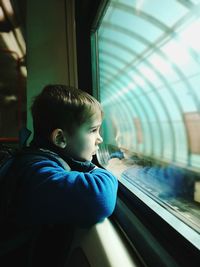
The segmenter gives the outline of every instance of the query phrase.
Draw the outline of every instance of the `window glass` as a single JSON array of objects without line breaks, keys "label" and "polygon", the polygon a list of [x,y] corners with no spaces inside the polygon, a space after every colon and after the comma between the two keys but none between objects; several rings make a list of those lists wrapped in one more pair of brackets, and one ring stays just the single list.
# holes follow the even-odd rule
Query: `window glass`
[{"label": "window glass", "polygon": [[[98,28],[94,33],[92,46],[96,48],[95,69],[94,75],[97,82],[94,86],[94,91],[98,91],[99,98],[104,108],[105,114],[102,130],[104,141],[98,153],[98,158],[101,164],[115,173],[121,182],[130,188],[136,188],[158,203],[182,222],[199,235],[200,231],[200,112],[200,40],[198,36],[200,25],[199,1],[179,1],[171,0],[167,1],[153,0],[114,0],[109,2]],[[197,242],[200,249],[200,237]]]}]

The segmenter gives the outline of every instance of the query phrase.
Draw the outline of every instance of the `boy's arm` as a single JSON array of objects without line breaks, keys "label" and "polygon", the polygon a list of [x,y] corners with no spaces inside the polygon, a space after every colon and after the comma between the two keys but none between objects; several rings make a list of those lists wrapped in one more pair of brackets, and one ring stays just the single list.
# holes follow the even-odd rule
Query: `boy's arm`
[{"label": "boy's arm", "polygon": [[32,164],[23,175],[25,176],[18,207],[18,215],[19,220],[28,223],[70,223],[82,226],[88,226],[96,223],[111,215],[115,207],[116,201],[118,183],[116,177],[106,170],[99,168],[95,168],[88,172],[68,171],[65,170],[52,161],[44,160]]}]

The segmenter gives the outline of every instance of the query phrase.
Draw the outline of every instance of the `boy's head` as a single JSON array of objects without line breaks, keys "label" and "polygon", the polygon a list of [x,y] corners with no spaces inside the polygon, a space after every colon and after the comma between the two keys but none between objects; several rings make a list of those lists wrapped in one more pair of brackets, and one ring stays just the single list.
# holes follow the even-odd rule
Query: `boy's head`
[{"label": "boy's head", "polygon": [[[34,136],[51,141],[52,143],[60,148],[64,149],[72,156],[78,158],[87,160],[91,159],[91,154],[93,155],[97,149],[98,144],[102,142],[102,139],[99,134],[99,129],[101,125],[103,113],[99,102],[89,94],[76,88],[58,84],[59,85],[51,85],[45,86],[41,93],[35,98],[32,107],[33,126],[34,130]],[[96,129],[98,133],[92,142],[91,147],[88,151],[84,151],[85,155],[81,155],[81,149],[86,150],[87,147],[83,148],[85,142],[90,143],[91,139],[88,134],[88,140],[86,140],[86,131],[91,131],[91,128]]]}]

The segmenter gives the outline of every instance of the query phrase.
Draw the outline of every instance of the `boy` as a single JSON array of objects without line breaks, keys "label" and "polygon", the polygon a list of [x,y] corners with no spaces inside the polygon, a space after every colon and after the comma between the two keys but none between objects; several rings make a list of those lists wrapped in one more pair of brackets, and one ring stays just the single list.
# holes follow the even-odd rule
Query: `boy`
[{"label": "boy", "polygon": [[98,145],[103,141],[99,133],[102,121],[102,110],[98,101],[88,94],[80,90],[62,85],[48,85],[43,90],[35,99],[32,105],[32,109],[34,136],[30,145],[22,154],[18,156],[14,163],[13,170],[18,182],[16,193],[11,202],[10,217],[15,224],[20,226],[51,225],[58,225],[65,224],[73,226],[87,227],[101,221],[105,218],[111,215],[115,207],[118,183],[116,178],[109,172],[94,165],[91,161],[98,149]]}]

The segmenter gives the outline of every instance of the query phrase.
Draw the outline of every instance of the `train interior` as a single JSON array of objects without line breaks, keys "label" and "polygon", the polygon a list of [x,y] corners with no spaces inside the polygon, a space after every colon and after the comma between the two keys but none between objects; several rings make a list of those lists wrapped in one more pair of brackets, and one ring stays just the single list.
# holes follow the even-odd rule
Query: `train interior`
[{"label": "train interior", "polygon": [[104,141],[94,159],[95,163],[115,174],[119,182],[118,198],[115,210],[112,216],[88,229],[77,229],[68,253],[65,266],[72,267],[156,267],[178,267],[199,266],[200,258],[200,86],[200,40],[198,35],[200,26],[200,0],[170,0],[166,1],[154,0],[59,0],[42,1],[26,0],[0,0],[0,148],[8,146],[18,147],[22,144],[21,130],[27,127],[32,133],[32,120],[30,114],[30,107],[32,99],[46,83],[61,83],[77,87],[88,92],[98,99],[103,106],[104,118],[101,133]]}]

